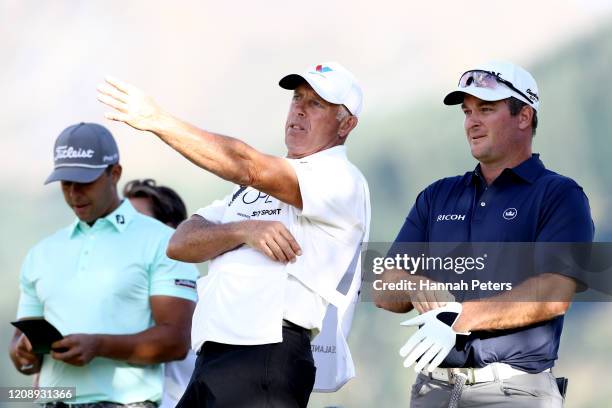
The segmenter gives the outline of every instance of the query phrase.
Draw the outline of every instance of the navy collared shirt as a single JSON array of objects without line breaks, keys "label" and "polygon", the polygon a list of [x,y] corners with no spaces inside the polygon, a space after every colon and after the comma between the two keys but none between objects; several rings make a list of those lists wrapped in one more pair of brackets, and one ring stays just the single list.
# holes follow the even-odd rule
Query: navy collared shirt
[{"label": "navy collared shirt", "polygon": [[[593,240],[594,230],[588,200],[581,187],[574,181],[545,168],[537,153],[513,169],[506,169],[488,187],[480,172],[480,166],[462,176],[444,178],[433,183],[420,193],[396,239],[395,243],[408,242],[589,242]],[[488,332],[473,332],[464,344],[456,346],[448,355],[442,366],[451,367],[481,367],[494,362],[503,362],[525,371],[534,373],[542,371],[553,366],[556,359],[563,322],[563,315],[548,321],[517,329]]]}]

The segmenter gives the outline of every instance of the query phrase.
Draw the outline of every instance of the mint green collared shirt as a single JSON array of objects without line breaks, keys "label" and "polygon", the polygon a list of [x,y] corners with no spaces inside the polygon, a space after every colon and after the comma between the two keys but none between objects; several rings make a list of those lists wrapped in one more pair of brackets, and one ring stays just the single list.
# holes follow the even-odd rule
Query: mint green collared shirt
[{"label": "mint green collared shirt", "polygon": [[[156,295],[172,296],[196,301],[195,281],[199,275],[195,266],[171,260],[166,255],[167,244],[173,230],[155,219],[138,213],[126,199],[114,212],[98,220],[91,227],[78,220],[43,240],[30,250],[23,264],[20,279],[20,297],[17,319],[42,316],[52,324],[64,335],[76,333],[131,334],[143,331],[154,325],[149,298]],[[40,377],[40,387],[76,387],[77,399],[71,403],[86,403],[98,401],[111,401],[124,404],[146,400],[160,401],[162,391],[162,365],[134,365],[121,361],[97,357],[84,367],[77,367],[52,359],[48,354],[44,356]]]}]

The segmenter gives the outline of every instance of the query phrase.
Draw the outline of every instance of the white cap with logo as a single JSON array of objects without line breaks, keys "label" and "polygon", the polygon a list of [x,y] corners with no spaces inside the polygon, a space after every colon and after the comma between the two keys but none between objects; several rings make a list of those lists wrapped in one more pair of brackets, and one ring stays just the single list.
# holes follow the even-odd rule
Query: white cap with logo
[{"label": "white cap with logo", "polygon": [[327,62],[310,67],[300,74],[290,74],[284,77],[279,81],[279,85],[283,88],[291,90],[295,89],[302,83],[306,81],[321,98],[333,104],[344,105],[352,115],[357,116],[361,113],[362,107],[363,93],[354,76],[345,68],[340,64],[336,62]]},{"label": "white cap with logo", "polygon": [[448,94],[444,99],[444,103],[448,105],[462,104],[465,93],[487,101],[496,101],[514,97],[526,103],[537,111],[539,108],[539,91],[535,80],[531,74],[523,68],[517,65],[506,62],[489,62],[473,68],[465,72],[461,77],[458,85],[456,89]]}]

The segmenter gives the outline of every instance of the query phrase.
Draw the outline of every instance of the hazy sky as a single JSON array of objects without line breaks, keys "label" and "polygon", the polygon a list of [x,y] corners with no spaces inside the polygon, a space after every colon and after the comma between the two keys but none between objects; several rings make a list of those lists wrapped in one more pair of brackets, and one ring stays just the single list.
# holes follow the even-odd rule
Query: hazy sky
[{"label": "hazy sky", "polygon": [[[19,186],[29,191],[39,190],[52,165],[51,156],[53,141],[62,129],[78,121],[103,121],[104,108],[95,101],[95,86],[109,73],[143,88],[172,112],[210,130],[235,135],[260,148],[283,154],[282,131],[289,95],[275,84],[283,74],[304,69],[306,65],[335,59],[351,69],[360,80],[365,92],[365,108],[361,121],[397,106],[438,100],[470,64],[489,59],[508,59],[527,66],[554,52],[563,45],[611,20],[612,1],[537,1],[517,0],[510,2],[472,1],[468,3],[448,1],[323,1],[291,2],[278,0],[253,2],[179,1],[155,4],[150,1],[49,2],[6,0],[0,3],[0,86],[4,93],[1,126],[3,152],[13,152],[4,157],[0,182],[5,186]],[[119,143],[127,176],[187,177],[199,171],[148,135],[140,135],[126,127],[109,124]],[[172,163],[172,172],[160,169],[159,162]]]}]

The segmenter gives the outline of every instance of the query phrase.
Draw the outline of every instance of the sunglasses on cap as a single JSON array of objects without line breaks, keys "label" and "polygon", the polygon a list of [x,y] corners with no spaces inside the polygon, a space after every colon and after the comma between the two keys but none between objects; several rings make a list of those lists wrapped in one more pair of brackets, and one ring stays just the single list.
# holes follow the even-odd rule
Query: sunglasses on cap
[{"label": "sunglasses on cap", "polygon": [[472,86],[494,90],[501,84],[516,92],[532,104],[539,99],[536,93],[530,92],[531,97],[526,95],[526,94],[515,87],[511,82],[501,78],[500,74],[495,74],[497,73],[481,70],[472,70],[464,73],[459,80],[459,87],[464,88]]}]

